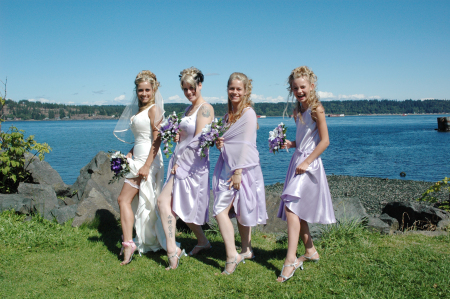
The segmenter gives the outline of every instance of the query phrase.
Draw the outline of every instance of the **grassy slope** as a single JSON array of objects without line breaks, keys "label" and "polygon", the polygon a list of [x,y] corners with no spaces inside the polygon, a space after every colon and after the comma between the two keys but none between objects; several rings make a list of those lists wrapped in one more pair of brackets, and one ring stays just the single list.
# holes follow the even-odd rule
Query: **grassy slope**
[{"label": "grassy slope", "polygon": [[[195,258],[184,257],[177,271],[164,271],[167,259],[163,251],[135,257],[131,264],[123,267],[119,266],[119,246],[120,228],[115,221],[110,220],[104,225],[94,224],[89,227],[73,228],[69,225],[61,226],[36,217],[29,221],[5,211],[0,217],[0,297],[85,298],[95,297],[154,298],[189,298],[200,297],[239,298],[272,297],[287,298],[292,297],[319,298],[323,297],[394,298],[441,298],[447,296],[450,285],[450,237],[428,237],[416,235],[383,236],[369,232],[360,226],[331,227],[316,244],[321,254],[321,263],[305,263],[305,271],[299,270],[289,282],[282,284],[275,281],[282,266],[287,246],[285,241],[277,242],[275,236],[255,232],[252,240],[257,260],[241,264],[235,273],[229,276],[220,275],[224,265],[224,248],[221,236],[213,231],[206,233],[214,248],[207,253]],[[177,238],[185,248],[190,249],[197,243],[192,234],[180,233]],[[303,251],[300,245],[299,254]]]}]

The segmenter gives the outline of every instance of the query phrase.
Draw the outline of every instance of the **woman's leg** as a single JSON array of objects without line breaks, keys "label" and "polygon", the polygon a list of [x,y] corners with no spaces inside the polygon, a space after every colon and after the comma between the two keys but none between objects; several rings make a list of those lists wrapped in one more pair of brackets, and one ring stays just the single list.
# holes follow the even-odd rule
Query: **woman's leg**
[{"label": "woman's leg", "polygon": [[[235,245],[235,239],[234,228],[228,214],[230,210],[233,206],[233,202],[229,206],[216,216],[216,219],[218,223],[220,232],[221,232],[225,244],[226,254],[226,262],[231,262],[235,261],[238,263],[243,259],[237,252]],[[236,264],[231,263],[226,265],[225,269],[228,273],[232,273],[236,267]]]},{"label": "woman's leg", "polygon": [[[194,247],[190,253],[190,255],[194,255],[198,253],[200,251],[204,249],[206,245],[208,245],[209,242],[206,236],[205,235],[203,230],[201,226],[193,223],[186,223],[189,228],[193,231],[197,239],[198,244],[196,245],[198,246]],[[209,245],[208,248],[210,247]]]},{"label": "woman's leg", "polygon": [[253,257],[252,249],[251,244],[251,227],[242,225],[241,225],[238,220],[238,227],[241,238],[241,254],[245,255],[245,259],[246,257],[248,259]]},{"label": "woman's leg", "polygon": [[[134,198],[139,191],[139,189],[132,187],[129,183],[124,183],[123,187],[120,194],[118,198],[118,202],[120,210],[120,217],[124,241],[127,242],[132,240],[133,227],[134,223],[134,214],[131,207],[131,203]],[[131,247],[124,247],[124,259],[121,265],[127,264],[133,252]],[[130,178],[129,181],[134,184],[139,186],[140,182],[140,178]]]},{"label": "woman's leg", "polygon": [[[175,254],[179,255],[182,251],[177,249],[175,240],[176,224],[176,219],[175,215],[172,210],[172,198],[173,180],[173,176],[168,182],[161,192],[158,198],[157,202],[162,224],[166,238],[166,242],[167,252],[168,257],[172,256]],[[176,257],[174,257],[169,259],[169,266],[167,270],[175,268],[178,262]]]},{"label": "woman's leg", "polygon": [[[288,243],[288,248],[286,257],[284,265],[290,265],[295,263],[297,256],[297,250],[301,226],[299,217],[290,210],[285,206],[286,215],[287,219]],[[289,277],[292,273],[294,271],[294,267],[284,267],[282,275]],[[281,282],[284,280],[282,277],[278,277],[277,281]],[[295,266],[297,266],[299,262],[296,263]]]},{"label": "woman's leg", "polygon": [[[310,233],[308,224],[306,221],[302,220],[300,222],[301,227],[300,232],[300,236],[302,240],[305,247],[305,256],[310,257],[315,256],[312,258],[316,259],[319,258],[318,252],[317,254],[315,254],[316,250],[313,243]],[[303,256],[299,258],[300,261],[304,261],[307,259]]]}]

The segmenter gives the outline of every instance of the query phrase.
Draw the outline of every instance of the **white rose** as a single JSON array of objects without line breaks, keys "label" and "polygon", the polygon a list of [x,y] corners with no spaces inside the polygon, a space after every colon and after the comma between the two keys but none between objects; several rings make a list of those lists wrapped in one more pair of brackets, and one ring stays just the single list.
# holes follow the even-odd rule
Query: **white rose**
[{"label": "white rose", "polygon": [[202,129],[202,133],[206,134],[210,132],[211,130],[211,124],[208,124],[205,126],[206,127]]}]

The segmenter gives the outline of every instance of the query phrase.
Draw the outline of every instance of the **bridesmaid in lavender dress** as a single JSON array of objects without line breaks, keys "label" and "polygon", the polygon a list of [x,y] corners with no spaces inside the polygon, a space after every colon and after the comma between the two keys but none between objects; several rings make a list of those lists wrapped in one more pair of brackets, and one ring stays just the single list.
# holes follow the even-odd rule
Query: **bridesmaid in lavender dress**
[{"label": "bridesmaid in lavender dress", "polygon": [[175,241],[176,216],[182,219],[196,235],[199,244],[188,254],[193,256],[202,250],[210,249],[211,245],[204,234],[201,226],[208,221],[208,212],[210,192],[209,169],[209,156],[201,157],[199,149],[199,137],[204,127],[212,122],[214,115],[214,111],[211,105],[204,100],[201,94],[203,75],[201,71],[193,67],[182,71],[180,76],[181,86],[186,97],[192,104],[187,108],[180,124],[179,142],[169,162],[167,177],[165,185],[158,199],[158,206],[166,238],[169,264],[168,270],[177,268],[181,257],[185,254],[184,249],[178,248]]},{"label": "bridesmaid in lavender dress", "polygon": [[[251,82],[244,73],[233,73],[228,80],[228,113],[224,118],[228,129],[217,142],[217,146],[222,152],[217,162],[213,177],[214,213],[224,240],[226,251],[226,265],[223,274],[232,274],[238,265],[246,259],[251,259],[255,257],[251,245],[251,227],[260,224],[265,224],[267,219],[264,183],[260,165],[259,156],[256,146],[257,116],[255,112],[251,107],[250,97],[252,88]],[[242,245],[241,255],[237,253],[235,245],[234,228],[231,222],[231,217],[236,217]]]},{"label": "bridesmaid in lavender dress", "polygon": [[[297,125],[296,140],[292,141],[286,140],[284,148],[295,148],[287,173],[281,200],[278,217],[287,220],[288,232],[288,250],[282,270],[277,280],[281,282],[285,282],[292,277],[298,268],[303,269],[303,261],[319,261],[319,256],[315,248],[309,231],[308,222],[313,223],[329,224],[336,222],[332,203],[326,176],[320,156],[329,144],[329,138],[324,109],[320,102],[315,90],[316,75],[306,65],[293,70],[288,79],[289,85],[288,89],[291,96],[293,95],[298,101],[293,113]],[[298,259],[296,255],[299,238],[299,234],[305,246],[305,254]]]}]

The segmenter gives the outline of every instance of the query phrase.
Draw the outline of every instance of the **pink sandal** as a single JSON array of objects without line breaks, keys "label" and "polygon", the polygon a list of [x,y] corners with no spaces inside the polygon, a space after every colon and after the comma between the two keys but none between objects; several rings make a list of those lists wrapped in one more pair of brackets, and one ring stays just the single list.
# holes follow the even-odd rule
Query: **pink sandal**
[{"label": "pink sandal", "polygon": [[[121,247],[120,255],[122,255],[126,247],[131,247],[132,251],[132,253],[129,260],[126,263],[122,264],[122,263],[126,261],[124,261],[120,264],[123,265],[125,265],[130,263],[132,260],[132,258],[137,247],[133,240],[131,240],[127,242],[122,242],[122,249]],[[123,241],[123,237],[122,235],[122,239]]]}]

